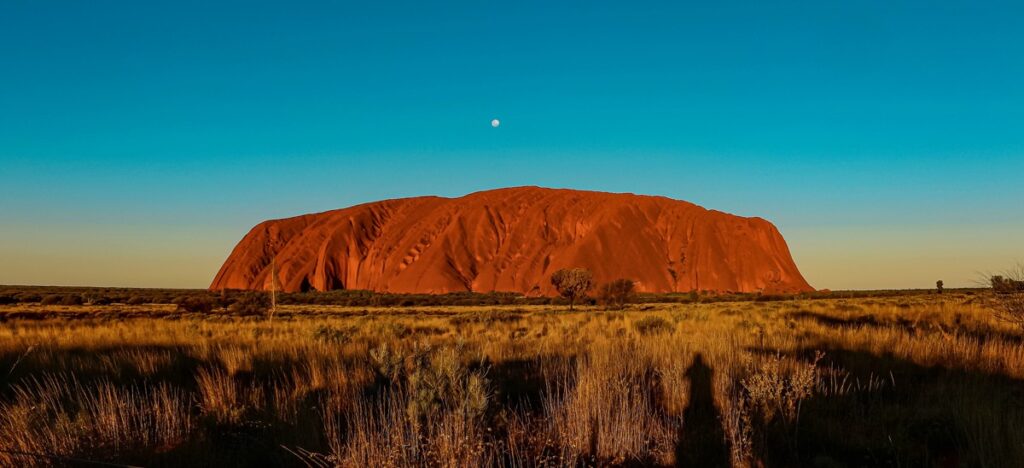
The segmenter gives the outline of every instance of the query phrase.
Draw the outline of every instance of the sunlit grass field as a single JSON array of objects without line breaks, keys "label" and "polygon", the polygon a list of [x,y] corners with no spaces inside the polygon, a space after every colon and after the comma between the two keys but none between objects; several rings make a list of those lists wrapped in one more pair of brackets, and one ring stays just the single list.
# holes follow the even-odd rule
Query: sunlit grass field
[{"label": "sunlit grass field", "polygon": [[1024,350],[1021,330],[994,319],[982,293],[948,293],[909,296],[678,304],[634,304],[621,311],[581,306],[571,313],[557,305],[399,307],[281,306],[274,317],[177,312],[174,305],[60,305],[16,304],[0,306],[0,466],[64,466],[96,461],[142,466],[550,466],[622,465],[745,466],[1022,466],[1024,462]]}]

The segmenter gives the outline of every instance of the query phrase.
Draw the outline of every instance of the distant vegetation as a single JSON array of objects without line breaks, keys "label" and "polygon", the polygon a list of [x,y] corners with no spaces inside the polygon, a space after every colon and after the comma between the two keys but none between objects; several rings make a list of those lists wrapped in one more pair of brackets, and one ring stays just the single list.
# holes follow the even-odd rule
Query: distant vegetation
[{"label": "distant vegetation", "polygon": [[[34,304],[57,305],[66,300],[86,305],[115,305],[176,304],[197,299],[213,304],[213,310],[223,310],[248,292],[240,290],[211,291],[202,289],[157,289],[78,287],[20,286],[0,286],[0,304]],[[399,294],[352,290],[336,290],[322,292],[278,293],[278,303],[284,305],[325,305],[359,307],[403,307],[521,305],[568,305],[568,300],[561,297],[526,296],[516,293],[500,293]],[[780,301],[800,299],[846,299],[876,297],[896,297],[932,294],[936,290],[918,289],[914,290],[840,291],[790,294],[730,293],[700,292],[655,294],[634,292],[628,295],[628,302],[645,304],[674,303],[684,304],[699,303],[762,301]],[[580,299],[580,304],[591,305],[604,304],[606,297],[602,290],[607,284],[598,288],[597,297]],[[984,287],[946,290],[971,294],[984,290]],[[181,310],[189,311],[188,305]]]}]

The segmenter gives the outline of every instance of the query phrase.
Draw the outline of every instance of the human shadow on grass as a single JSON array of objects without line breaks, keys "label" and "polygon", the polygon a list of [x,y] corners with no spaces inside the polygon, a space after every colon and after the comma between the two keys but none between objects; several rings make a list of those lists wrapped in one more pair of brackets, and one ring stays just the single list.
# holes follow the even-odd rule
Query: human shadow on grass
[{"label": "human shadow on grass", "polygon": [[721,422],[721,415],[714,401],[712,384],[714,370],[705,363],[702,355],[697,353],[685,375],[690,384],[689,402],[683,413],[683,425],[678,437],[675,452],[676,465],[682,467],[730,467],[730,449],[725,437],[724,429]]}]

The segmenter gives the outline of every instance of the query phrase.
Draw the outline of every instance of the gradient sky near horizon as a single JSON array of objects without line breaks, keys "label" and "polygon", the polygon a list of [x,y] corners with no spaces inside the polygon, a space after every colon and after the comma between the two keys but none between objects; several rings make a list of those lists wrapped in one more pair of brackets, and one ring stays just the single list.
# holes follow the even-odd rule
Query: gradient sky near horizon
[{"label": "gradient sky near horizon", "polygon": [[817,288],[845,289],[933,287],[938,278],[950,286],[972,286],[980,273],[1004,269],[1024,259],[1024,33],[1024,5],[1014,2],[654,2],[582,1],[323,2],[87,1],[8,0],[0,3],[0,284],[206,287],[236,242],[257,222],[380,199],[431,194],[450,196],[505,186],[532,185],[662,195],[741,215],[763,217],[778,225],[807,281]]}]

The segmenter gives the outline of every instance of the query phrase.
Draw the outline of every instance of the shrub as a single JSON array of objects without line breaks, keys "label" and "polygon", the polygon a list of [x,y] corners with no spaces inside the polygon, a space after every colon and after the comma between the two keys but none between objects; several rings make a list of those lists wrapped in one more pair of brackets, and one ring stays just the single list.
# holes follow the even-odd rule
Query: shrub
[{"label": "shrub", "polygon": [[787,372],[783,365],[782,356],[769,357],[756,364],[752,362],[748,364],[748,376],[742,379],[740,383],[746,394],[746,398],[751,408],[757,409],[763,422],[770,422],[778,415],[785,419],[790,425],[798,422],[802,402],[813,395],[821,372],[818,365],[824,355],[821,351],[816,351],[813,360],[802,364]]},{"label": "shrub", "polygon": [[142,305],[148,303],[148,302],[147,298],[140,296],[131,296],[126,302],[127,305]]},{"label": "shrub", "polygon": [[252,291],[244,293],[237,298],[228,308],[230,312],[241,315],[262,315],[267,313],[270,308],[270,299],[267,294],[260,292]]},{"label": "shrub", "polygon": [[990,277],[990,283],[992,291],[998,294],[1024,293],[1024,262],[1014,267],[1007,270],[1001,275],[995,275]]},{"label": "shrub", "polygon": [[601,303],[609,307],[620,309],[633,300],[633,295],[635,284],[632,280],[626,279],[618,279],[603,285],[599,290],[598,297]]},{"label": "shrub", "polygon": [[22,303],[38,303],[42,300],[42,296],[38,294],[32,293],[21,293],[16,296],[17,302]]},{"label": "shrub", "polygon": [[997,307],[998,311],[997,316],[1001,319],[1018,325],[1024,328],[1024,293],[1005,294],[997,297]]},{"label": "shrub", "polygon": [[167,294],[159,294],[161,295],[149,296],[147,298],[147,303],[162,304],[173,304],[175,298]]},{"label": "shrub", "polygon": [[655,316],[647,316],[633,323],[634,329],[642,335],[649,335],[667,332],[671,332],[675,327],[670,322],[663,318]]},{"label": "shrub", "polygon": [[592,289],[594,284],[593,275],[590,271],[582,268],[574,268],[572,269],[562,269],[555,272],[551,277],[551,284],[555,287],[559,294],[569,300],[570,304],[569,310],[572,311],[576,301],[585,297],[588,291]]},{"label": "shrub", "polygon": [[218,295],[214,300],[218,308],[228,309],[234,301],[234,294],[230,293],[228,290],[222,289]]},{"label": "shrub", "polygon": [[75,294],[64,295],[61,301],[62,305],[70,306],[81,305],[83,304],[82,296]]},{"label": "shrub", "polygon": [[13,304],[17,303],[18,301],[14,296],[8,295],[4,295],[0,296],[0,305]]},{"label": "shrub", "polygon": [[62,296],[58,295],[47,295],[40,300],[41,305],[56,305],[62,303]]},{"label": "shrub", "polygon": [[995,301],[995,314],[997,318],[1024,328],[1024,265],[1020,265],[1008,271],[1006,276],[992,276],[991,281],[993,294]]},{"label": "shrub", "polygon": [[369,350],[369,362],[379,379],[396,383],[402,376],[404,362],[406,358],[404,354],[393,347],[389,347],[387,342],[383,342],[376,347]]},{"label": "shrub", "polygon": [[329,326],[330,325],[319,325],[314,332],[314,339],[324,343],[338,345],[347,343],[350,339],[348,331]]},{"label": "shrub", "polygon": [[203,313],[208,313],[212,312],[214,305],[213,301],[205,297],[184,296],[174,299],[172,303],[176,304],[178,312]]},{"label": "shrub", "polygon": [[519,309],[510,310],[496,309],[477,312],[477,311],[462,313],[449,318],[448,323],[453,326],[458,327],[468,323],[480,323],[490,325],[496,323],[515,323],[523,319],[525,315],[525,310]]},{"label": "shrub", "polygon": [[100,306],[105,305],[109,305],[113,302],[110,298],[102,296],[96,296],[89,298],[88,303],[91,305],[96,305]]}]

